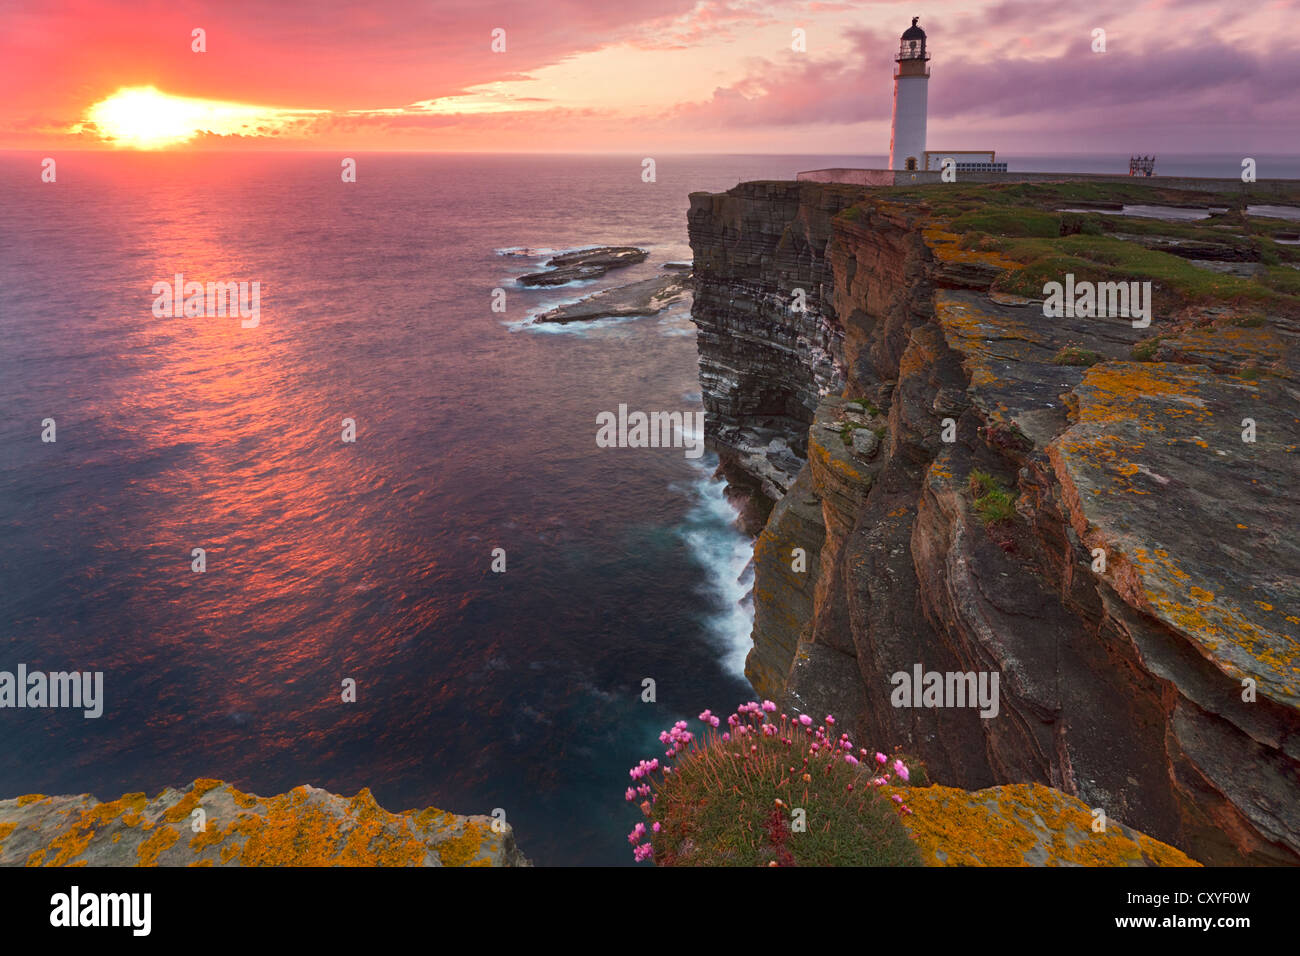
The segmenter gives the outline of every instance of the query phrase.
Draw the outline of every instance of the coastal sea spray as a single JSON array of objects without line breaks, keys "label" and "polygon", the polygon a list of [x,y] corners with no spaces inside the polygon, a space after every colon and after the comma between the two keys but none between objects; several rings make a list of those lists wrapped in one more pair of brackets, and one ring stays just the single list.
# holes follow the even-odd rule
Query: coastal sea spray
[{"label": "coastal sea spray", "polygon": [[698,715],[704,731],[697,736],[682,719],[658,736],[665,749],[663,758],[642,759],[630,771],[624,801],[637,804],[644,818],[627,835],[635,860],[667,865],[921,865],[920,853],[900,818],[913,813],[899,789],[911,779],[909,767],[902,758],[855,748],[847,733],[839,732],[832,714],[816,722],[811,716],[779,714],[775,703],[749,701],[724,719],[706,709]]}]

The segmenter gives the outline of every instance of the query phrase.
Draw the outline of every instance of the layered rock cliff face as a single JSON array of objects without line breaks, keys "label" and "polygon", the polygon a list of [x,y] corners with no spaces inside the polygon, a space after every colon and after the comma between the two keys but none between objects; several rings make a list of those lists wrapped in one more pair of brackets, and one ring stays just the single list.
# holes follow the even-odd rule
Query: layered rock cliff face
[{"label": "layered rock cliff face", "polygon": [[0,801],[0,866],[528,866],[508,825],[483,816],[461,816],[433,809],[394,814],[382,809],[367,789],[348,799],[307,785],[271,798],[247,794],[217,780],[197,780],[182,790],[167,789],[151,800],[143,793],[128,794],[106,803],[89,796],[45,796],[36,794]]},{"label": "layered rock cliff face", "polygon": [[[1153,327],[1138,330],[1127,318],[1045,318],[1042,304],[999,292],[1027,267],[998,242],[965,242],[923,196],[809,183],[749,183],[721,195],[694,194],[688,216],[696,279],[695,308],[709,440],[776,504],[756,544],[754,647],[746,671],[759,693],[847,722],[853,738],[901,748],[924,761],[935,782],[970,790],[1008,783],[1046,783],[1207,863],[1300,863],[1300,545],[1296,543],[1300,393],[1294,349],[1299,324],[1267,288],[1225,309],[1160,297]],[[894,674],[922,671],[999,674],[999,710],[992,718],[969,706],[893,706]],[[986,489],[1004,489],[1016,508],[1011,516],[986,513],[971,474]],[[1254,422],[1254,441],[1243,441],[1244,419]],[[790,309],[802,288],[808,310]]]}]

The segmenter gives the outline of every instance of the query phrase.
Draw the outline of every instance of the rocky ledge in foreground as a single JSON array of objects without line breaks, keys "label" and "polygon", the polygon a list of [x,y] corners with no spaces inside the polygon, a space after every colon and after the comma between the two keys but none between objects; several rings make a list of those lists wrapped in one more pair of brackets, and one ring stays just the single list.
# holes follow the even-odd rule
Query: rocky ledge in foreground
[{"label": "rocky ledge in foreground", "polygon": [[516,845],[512,829],[502,821],[494,833],[492,817],[462,816],[431,808],[394,813],[383,810],[366,788],[350,799],[305,785],[284,794],[265,798],[246,793],[215,779],[198,779],[182,790],[167,789],[152,799],[135,792],[103,804],[91,795],[67,796],[28,795],[0,801],[0,866],[530,866]]},{"label": "rocky ledge in foreground", "polygon": [[670,273],[597,293],[571,304],[559,306],[536,317],[534,323],[566,323],[611,318],[654,316],[683,298],[687,290],[687,279],[679,274]]},{"label": "rocky ledge in foreground", "polygon": [[526,286],[553,286],[566,284],[570,282],[598,278],[614,268],[619,268],[639,263],[648,258],[648,250],[635,247],[606,246],[569,252],[551,258],[546,264],[549,271],[528,274],[517,278],[520,284]]},{"label": "rocky ledge in foreground", "polygon": [[1192,867],[1201,865],[1178,850],[1113,820],[1095,821],[1089,807],[1076,798],[1052,788],[1036,784],[1015,784],[971,792],[937,785],[902,791],[914,813],[903,821],[916,840],[926,866],[1017,866]]}]

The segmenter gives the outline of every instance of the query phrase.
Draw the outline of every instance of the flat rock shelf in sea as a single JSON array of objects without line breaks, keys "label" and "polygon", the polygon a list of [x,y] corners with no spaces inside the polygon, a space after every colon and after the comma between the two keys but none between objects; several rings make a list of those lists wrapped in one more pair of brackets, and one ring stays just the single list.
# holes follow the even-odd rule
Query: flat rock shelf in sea
[{"label": "flat rock shelf in sea", "polygon": [[656,315],[684,297],[687,291],[687,279],[678,273],[670,273],[593,294],[575,303],[559,306],[535,318],[535,323],[565,323],[600,319]]},{"label": "flat rock shelf in sea", "polygon": [[552,286],[566,284],[570,282],[594,279],[604,275],[611,269],[629,266],[645,261],[649,250],[628,246],[605,246],[559,254],[546,262],[549,271],[527,274],[518,278],[520,284],[526,286]]}]

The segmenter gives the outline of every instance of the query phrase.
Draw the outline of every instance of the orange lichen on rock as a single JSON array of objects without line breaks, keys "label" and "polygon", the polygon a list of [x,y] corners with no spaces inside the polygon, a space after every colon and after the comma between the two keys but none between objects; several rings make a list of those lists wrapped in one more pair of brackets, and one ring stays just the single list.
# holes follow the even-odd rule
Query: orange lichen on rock
[{"label": "orange lichen on rock", "polygon": [[1093,829],[1094,819],[1088,807],[1076,798],[1040,784],[1014,784],[973,792],[938,786],[899,790],[914,812],[903,820],[915,837],[928,866],[1200,866],[1182,852],[1111,820],[1098,832]]},{"label": "orange lichen on rock", "polygon": [[151,836],[140,845],[137,850],[139,865],[143,867],[158,866],[158,855],[168,849],[178,841],[180,836],[179,831],[169,826],[159,826],[154,831]]},{"label": "orange lichen on rock", "polygon": [[110,802],[97,804],[83,811],[78,819],[72,826],[50,842],[46,848],[32,852],[27,861],[28,866],[66,866],[87,849],[97,831],[116,819],[132,812],[137,812],[147,804],[145,793],[132,793]]},{"label": "orange lichen on rock", "polygon": [[455,867],[487,865],[485,861],[476,859],[483,846],[483,829],[476,823],[468,822],[462,835],[443,841],[438,847],[438,854],[444,866]]},{"label": "orange lichen on rock", "polygon": [[[57,807],[26,814],[16,800],[0,801],[0,864],[181,866],[188,865],[307,866],[424,866],[428,865],[527,866],[508,827],[494,839],[480,818],[467,818],[433,808],[390,814],[365,788],[350,800],[306,785],[283,795],[261,798],[214,780],[199,780],[183,791],[166,789],[151,801],[136,793],[102,805],[87,797],[52,797]],[[181,829],[202,805],[205,828],[191,836]],[[22,826],[27,841],[5,853],[3,840]],[[45,836],[31,839],[28,830]]]}]

